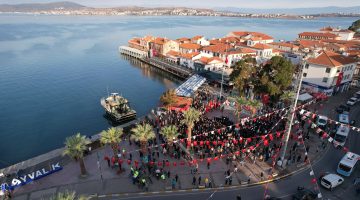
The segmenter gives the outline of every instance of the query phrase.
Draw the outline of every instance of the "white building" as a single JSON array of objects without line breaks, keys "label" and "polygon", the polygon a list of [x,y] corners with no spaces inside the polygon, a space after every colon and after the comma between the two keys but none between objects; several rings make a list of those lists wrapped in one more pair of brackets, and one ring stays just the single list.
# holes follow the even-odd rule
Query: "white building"
[{"label": "white building", "polygon": [[198,52],[193,52],[191,53],[181,54],[180,59],[180,64],[181,66],[189,68],[194,69],[194,62],[202,57],[207,56],[204,54],[202,54]]},{"label": "white building", "polygon": [[303,76],[302,87],[314,92],[323,92],[331,96],[334,93],[346,91],[351,83],[353,74],[356,67],[356,62],[353,58],[344,56],[333,52],[327,51],[323,51],[315,57],[306,60],[303,72]]},{"label": "white building", "polygon": [[235,31],[227,34],[226,37],[235,37],[239,38],[244,41],[246,41],[252,44],[253,45],[258,43],[265,44],[274,42],[274,38],[266,34],[258,32],[240,31]]},{"label": "white building", "polygon": [[330,33],[340,36],[340,40],[344,40],[348,41],[353,39],[355,32],[350,30],[345,29],[341,29],[329,27],[325,27],[319,30],[324,33]]},{"label": "white building", "polygon": [[210,42],[209,41],[205,39],[205,37],[199,35],[197,36],[193,36],[195,37],[191,38],[191,42],[197,44],[201,45],[202,46],[209,46],[210,44]]},{"label": "white building", "polygon": [[223,69],[225,64],[221,58],[217,57],[201,57],[200,59],[196,60],[194,65],[196,71],[219,71]]}]

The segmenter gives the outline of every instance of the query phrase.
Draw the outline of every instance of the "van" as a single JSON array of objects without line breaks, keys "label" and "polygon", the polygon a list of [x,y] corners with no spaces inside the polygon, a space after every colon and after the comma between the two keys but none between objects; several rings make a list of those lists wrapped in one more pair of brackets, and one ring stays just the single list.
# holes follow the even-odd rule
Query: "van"
[{"label": "van", "polygon": [[335,147],[342,146],[346,145],[345,144],[350,130],[348,126],[343,124],[341,124],[338,128],[336,133],[334,137],[334,142],[333,142]]},{"label": "van", "polygon": [[325,175],[325,176],[321,178],[321,185],[326,188],[330,190],[331,190],[336,187],[343,183],[344,181],[344,179],[338,175],[334,174],[329,174]]}]

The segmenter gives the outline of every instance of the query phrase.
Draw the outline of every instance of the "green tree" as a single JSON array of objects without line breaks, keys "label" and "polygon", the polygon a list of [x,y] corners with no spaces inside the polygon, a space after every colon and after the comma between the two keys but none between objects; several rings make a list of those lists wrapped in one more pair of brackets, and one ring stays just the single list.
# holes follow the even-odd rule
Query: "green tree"
[{"label": "green tree", "polygon": [[163,93],[163,94],[160,98],[160,100],[164,106],[170,106],[175,103],[176,103],[176,96],[177,98],[176,91],[174,89],[170,89]]},{"label": "green tree", "polygon": [[255,69],[256,61],[254,62],[253,58],[246,58],[241,60],[235,64],[233,72],[230,75],[230,80],[232,80],[236,89],[239,91],[240,96],[242,96],[244,91],[244,87],[251,83],[255,78],[256,67]]},{"label": "green tree", "polygon": [[187,141],[190,142],[191,142],[192,132],[192,128],[194,127],[195,123],[196,122],[200,119],[201,113],[197,110],[196,109],[191,107],[186,111],[184,111],[184,118],[181,122],[181,123],[186,125],[187,127]]},{"label": "green tree", "polygon": [[359,33],[360,31],[359,32],[360,28],[360,19],[358,20],[357,20],[354,22],[352,24],[348,29],[349,30]]},{"label": "green tree", "polygon": [[288,60],[280,56],[275,56],[271,58],[269,63],[264,66],[260,72],[260,78],[261,76],[260,82],[263,86],[263,90],[273,96],[277,96],[281,94],[281,92],[287,89],[291,84],[293,76],[294,70],[295,69],[293,64]]},{"label": "green tree", "polygon": [[67,155],[72,158],[79,162],[80,167],[81,175],[86,175],[86,170],[83,158],[84,158],[84,152],[87,148],[87,145],[91,143],[87,138],[79,133],[76,133],[78,134],[66,138],[65,145],[65,149],[63,153],[63,155]]},{"label": "green tree", "polygon": [[295,96],[295,93],[292,91],[286,90],[288,91],[284,91],[282,95],[281,93],[280,99],[284,101],[287,106]]},{"label": "green tree", "polygon": [[169,145],[172,146],[172,145],[174,141],[175,140],[176,140],[179,135],[177,127],[174,125],[168,125],[170,126],[166,126],[161,129],[161,134],[166,138]]},{"label": "green tree", "polygon": [[89,200],[90,198],[86,196],[82,195],[78,197],[77,197],[75,192],[71,192],[67,191],[63,193],[61,192],[56,194],[51,197],[50,200]]},{"label": "green tree", "polygon": [[105,130],[101,132],[100,136],[100,142],[103,144],[109,144],[111,147],[113,151],[115,159],[117,160],[118,158],[118,145],[121,141],[121,138],[123,134],[123,129],[119,128],[117,128],[111,127],[113,128],[109,128],[106,132]]},{"label": "green tree", "polygon": [[143,124],[138,124],[135,128],[131,129],[132,134],[131,137],[132,140],[139,141],[141,146],[142,152],[145,153],[146,153],[146,149],[148,140],[153,139],[155,138],[155,134],[153,130],[153,128],[150,124],[146,124],[142,125]]}]

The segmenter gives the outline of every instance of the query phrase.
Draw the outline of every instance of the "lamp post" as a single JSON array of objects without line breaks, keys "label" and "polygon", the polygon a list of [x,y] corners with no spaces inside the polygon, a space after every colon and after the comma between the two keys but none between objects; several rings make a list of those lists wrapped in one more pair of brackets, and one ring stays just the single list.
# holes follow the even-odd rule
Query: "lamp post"
[{"label": "lamp post", "polygon": [[306,63],[305,62],[302,66],[300,73],[300,79],[298,84],[296,85],[298,86],[296,95],[292,105],[291,106],[290,111],[288,117],[289,124],[288,125],[285,138],[284,141],[283,149],[281,153],[281,163],[282,165],[286,154],[286,153],[290,135],[293,122],[297,104],[302,82],[303,77],[303,73],[304,67]]},{"label": "lamp post", "polygon": [[223,87],[223,80],[224,68],[222,68],[222,76],[221,83],[220,96],[220,102],[221,100]]}]

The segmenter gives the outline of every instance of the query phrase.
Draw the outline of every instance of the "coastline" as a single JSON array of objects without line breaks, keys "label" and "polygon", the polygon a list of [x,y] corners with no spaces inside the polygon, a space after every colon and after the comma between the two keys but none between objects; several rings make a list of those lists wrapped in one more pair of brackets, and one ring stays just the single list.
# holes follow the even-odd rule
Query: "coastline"
[{"label": "coastline", "polygon": [[[63,156],[62,153],[65,148],[66,147],[60,147],[62,148],[57,148],[42,154],[29,158],[28,159],[11,165],[0,169],[0,173],[7,174],[12,174],[17,172],[20,170],[25,170],[25,169],[34,167],[37,165],[44,165],[49,162],[55,160],[63,162],[69,162],[70,160],[67,156]],[[136,119],[126,123],[125,123],[115,127],[119,128],[124,128],[124,129],[138,123],[143,120],[146,116],[142,116],[138,118],[136,118]],[[101,131],[100,133],[95,134],[90,137],[91,142],[93,143],[99,140]],[[150,114],[146,115],[149,116]]]}]

